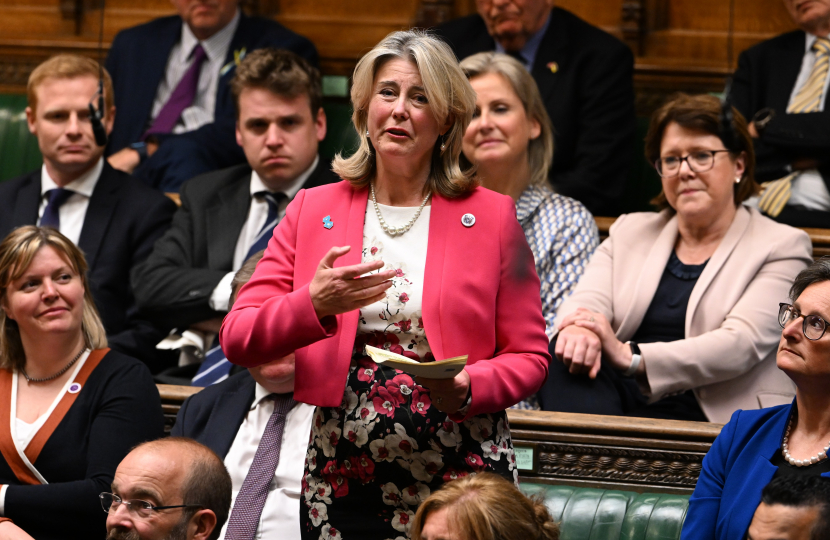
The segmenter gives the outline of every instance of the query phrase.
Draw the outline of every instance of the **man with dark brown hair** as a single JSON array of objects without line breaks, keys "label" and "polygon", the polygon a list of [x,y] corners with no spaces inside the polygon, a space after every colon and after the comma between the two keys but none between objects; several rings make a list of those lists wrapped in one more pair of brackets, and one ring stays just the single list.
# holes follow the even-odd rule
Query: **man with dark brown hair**
[{"label": "man with dark brown hair", "polygon": [[[318,144],[327,134],[319,71],[294,53],[282,50],[261,49],[247,55],[237,68],[231,87],[237,109],[236,139],[246,155],[248,163],[196,177],[183,185],[181,193],[182,206],[176,214],[171,228],[155,246],[152,254],[132,276],[139,305],[158,323],[183,330],[191,328],[201,332],[207,344],[211,343],[227,310],[234,273],[251,254],[265,248],[275,226],[282,217],[288,204],[298,191],[338,180],[326,162],[318,156]],[[202,385],[220,380],[215,371]]]}]

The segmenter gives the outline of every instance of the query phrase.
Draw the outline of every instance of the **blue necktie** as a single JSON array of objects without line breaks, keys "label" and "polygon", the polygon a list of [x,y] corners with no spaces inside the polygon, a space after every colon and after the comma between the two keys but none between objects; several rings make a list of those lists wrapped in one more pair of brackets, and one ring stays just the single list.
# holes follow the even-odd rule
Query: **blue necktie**
[{"label": "blue necktie", "polygon": [[48,201],[40,221],[40,226],[48,226],[60,230],[60,224],[59,208],[76,192],[62,188],[55,188],[47,192],[48,197]]},{"label": "blue necktie", "polygon": [[273,193],[265,191],[254,193],[255,197],[262,198],[268,203],[268,214],[265,223],[258,233],[247,253],[245,260],[262,250],[266,248],[273,234],[273,231],[279,220],[279,208],[281,201],[288,197],[282,193]]},{"label": "blue necktie", "polygon": [[[204,359],[192,381],[191,385],[204,387],[221,382],[229,376],[232,365],[226,358],[216,337],[212,347],[207,353]],[[273,193],[265,191],[254,193],[254,197],[263,198],[268,204],[268,214],[265,223],[258,233],[248,251],[245,260],[262,250],[266,248],[278,220],[280,202],[287,197],[282,193]]]},{"label": "blue necktie", "polygon": [[231,369],[233,365],[227,360],[219,344],[218,336],[214,339],[212,348],[207,353],[195,376],[191,381],[192,386],[206,387],[220,382],[229,377]]}]

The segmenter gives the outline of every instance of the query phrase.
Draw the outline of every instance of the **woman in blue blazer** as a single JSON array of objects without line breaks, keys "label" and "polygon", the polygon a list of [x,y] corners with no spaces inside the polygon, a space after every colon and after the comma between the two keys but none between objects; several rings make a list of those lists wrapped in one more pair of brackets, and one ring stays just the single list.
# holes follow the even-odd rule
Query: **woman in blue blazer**
[{"label": "woman in blue blazer", "polygon": [[783,329],[776,358],[777,364],[796,384],[796,398],[792,404],[765,409],[735,412],[713,444],[703,461],[703,467],[690,503],[680,540],[715,539],[732,540],[745,537],[763,489],[774,477],[792,475],[819,475],[830,478],[830,391],[830,290],[830,260],[819,260],[798,274],[790,291],[791,304],[780,304],[778,320]]}]

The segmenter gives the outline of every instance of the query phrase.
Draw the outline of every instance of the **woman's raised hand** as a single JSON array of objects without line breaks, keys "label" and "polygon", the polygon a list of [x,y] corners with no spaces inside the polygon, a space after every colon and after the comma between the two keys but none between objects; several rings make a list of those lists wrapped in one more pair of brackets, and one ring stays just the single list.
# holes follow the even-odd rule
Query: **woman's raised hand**
[{"label": "woman's raised hand", "polygon": [[367,306],[384,298],[386,291],[392,284],[391,279],[395,274],[394,269],[366,276],[364,274],[381,269],[384,265],[384,261],[375,261],[337,268],[333,267],[335,261],[350,251],[350,246],[335,247],[330,249],[321,261],[309,286],[312,303],[318,318],[341,314]]}]

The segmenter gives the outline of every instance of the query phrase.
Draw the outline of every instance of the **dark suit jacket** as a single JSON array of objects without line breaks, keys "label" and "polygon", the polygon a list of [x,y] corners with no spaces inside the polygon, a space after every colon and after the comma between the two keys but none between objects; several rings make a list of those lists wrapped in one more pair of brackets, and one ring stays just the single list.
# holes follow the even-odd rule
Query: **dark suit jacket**
[{"label": "dark suit jacket", "polygon": [[[129,278],[131,270],[149,255],[155,242],[169,226],[176,208],[175,204],[161,193],[146,186],[125,173],[115,170],[106,163],[90,198],[78,245],[85,254],[89,269],[88,278],[92,295],[106,329],[111,348],[142,360],[154,370],[162,366],[155,364],[157,357],[155,346],[164,336],[164,332],[138,315]],[[31,173],[0,184],[0,239],[16,227],[36,224],[41,196],[41,168]]]},{"label": "dark suit jacket", "polygon": [[187,399],[182,405],[170,436],[182,436],[192,438],[211,448],[218,455],[224,460],[236,436],[238,430],[245,418],[255,397],[255,381],[246,369],[218,384],[209,386]]},{"label": "dark suit jacket", "polygon": [[[136,269],[133,275],[133,285],[139,306],[157,323],[169,327],[185,328],[196,322],[225,315],[213,310],[209,304],[211,293],[225,275],[233,270],[234,251],[241,230],[246,221],[251,201],[250,186],[251,168],[246,164],[202,175],[182,185],[181,197],[182,205],[174,217],[172,226],[159,241],[146,261]],[[306,189],[340,180],[329,168],[328,162],[322,158],[303,186]]]},{"label": "dark suit jacket", "polygon": [[[771,481],[778,468],[769,461],[780,450],[783,436],[795,403],[751,411],[737,410],[724,427],[703,459],[702,468],[694,492],[689,501],[689,506],[681,534],[681,540],[731,540],[745,537],[756,508],[760,502],[762,489]],[[830,473],[823,473],[822,477],[829,478]]]},{"label": "dark suit jacket", "polygon": [[[633,71],[633,55],[629,48],[615,38],[583,21],[564,9],[554,7],[547,31],[540,44],[532,71],[554,128],[554,157],[550,180],[557,192],[579,200],[595,215],[617,215],[618,202],[622,197],[634,147],[633,143],[636,127],[632,79]],[[447,22],[436,28],[436,33],[449,43],[460,60],[475,53],[495,50],[495,44],[479,14]],[[549,66],[552,62],[558,67],[555,74]]]},{"label": "dark suit jacket", "polygon": [[[117,113],[107,152],[114,153],[139,140],[148,127],[158,86],[164,75],[170,51],[179,40],[183,21],[177,16],[170,16],[121,31],[115,38],[107,58],[106,67],[112,77]],[[215,121],[189,133],[162,137],[158,151],[135,171],[136,177],[164,191],[177,192],[182,182],[199,174],[245,162],[245,156],[235,139],[235,111],[229,85],[236,69],[231,69],[219,79],[215,109]],[[293,51],[316,65],[318,58],[316,48],[308,39],[292,32],[275,21],[256,17],[248,17],[242,14],[228,51],[227,62],[234,61],[234,52],[245,48],[247,52],[266,47],[284,48]]]},{"label": "dark suit jacket", "polygon": [[775,110],[775,115],[755,142],[756,160],[756,179],[760,181],[774,180],[788,174],[787,166],[798,158],[814,158],[820,161],[819,169],[826,183],[830,177],[830,109],[827,105],[822,113],[787,114],[786,109],[800,71],[805,49],[806,32],[797,30],[760,43],[741,53],[730,94],[735,107],[750,121],[759,110],[769,107]]},{"label": "dark suit jacket", "polygon": [[[164,420],[158,391],[147,368],[133,358],[111,351],[92,372],[77,398],[44,446],[34,465],[49,483],[45,485],[21,485],[4,459],[0,456],[0,484],[8,484],[5,500],[5,514],[37,540],[88,540],[106,538],[105,515],[98,499],[99,493],[109,491],[118,464],[136,444],[163,436]],[[4,406],[8,406],[10,396],[1,396]]]}]

